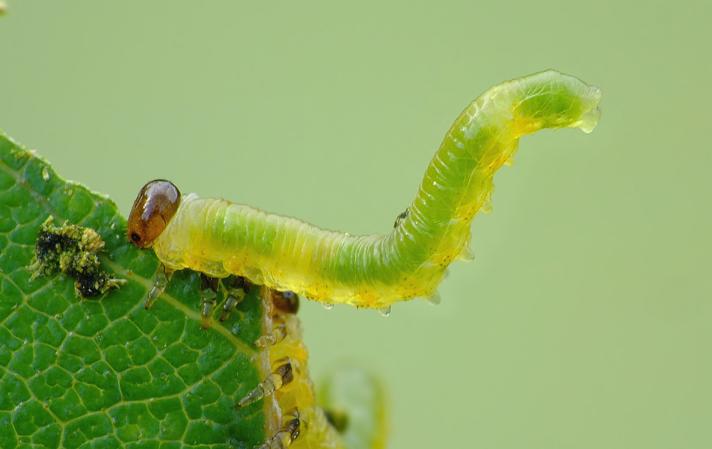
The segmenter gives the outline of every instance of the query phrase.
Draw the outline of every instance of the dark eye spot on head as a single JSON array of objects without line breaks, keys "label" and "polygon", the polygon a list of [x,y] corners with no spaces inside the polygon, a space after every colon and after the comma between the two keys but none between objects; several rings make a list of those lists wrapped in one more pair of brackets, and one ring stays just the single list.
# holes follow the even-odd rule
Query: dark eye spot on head
[{"label": "dark eye spot on head", "polygon": [[131,235],[131,240],[136,243],[138,243],[141,239],[139,235],[135,232],[132,232]]}]

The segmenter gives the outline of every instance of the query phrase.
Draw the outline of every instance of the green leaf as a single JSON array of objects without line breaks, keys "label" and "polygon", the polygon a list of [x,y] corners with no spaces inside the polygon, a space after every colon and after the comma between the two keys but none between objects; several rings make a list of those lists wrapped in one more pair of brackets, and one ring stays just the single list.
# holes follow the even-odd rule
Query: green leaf
[{"label": "green leaf", "polygon": [[[138,251],[125,241],[125,221],[112,201],[77,184],[60,179],[48,164],[0,133],[0,448],[7,449],[23,447],[74,448],[251,448],[265,441],[265,418],[260,402],[236,411],[233,404],[255,386],[262,376],[258,364],[259,356],[253,344],[261,332],[262,306],[254,292],[243,301],[229,320],[204,331],[199,324],[199,279],[195,273],[179,272],[151,310],[144,310],[142,302],[159,264],[151,251]],[[106,243],[100,261],[113,277],[127,280],[126,284],[98,299],[77,299],[73,280],[62,274],[31,278],[34,247],[40,226],[50,214],[58,225],[66,221],[96,230]]]}]

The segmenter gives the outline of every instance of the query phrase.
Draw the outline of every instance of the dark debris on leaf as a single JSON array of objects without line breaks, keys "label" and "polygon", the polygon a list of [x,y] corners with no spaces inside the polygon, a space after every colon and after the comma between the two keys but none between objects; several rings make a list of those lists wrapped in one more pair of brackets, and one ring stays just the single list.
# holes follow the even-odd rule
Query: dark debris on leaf
[{"label": "dark debris on leaf", "polygon": [[100,235],[93,229],[67,223],[60,226],[55,226],[53,216],[49,216],[41,226],[35,246],[35,260],[32,265],[33,276],[50,275],[61,272],[75,279],[75,289],[78,295],[83,298],[92,298],[101,296],[109,290],[118,287],[126,281],[112,278],[101,266],[98,254],[104,247],[104,243]]}]

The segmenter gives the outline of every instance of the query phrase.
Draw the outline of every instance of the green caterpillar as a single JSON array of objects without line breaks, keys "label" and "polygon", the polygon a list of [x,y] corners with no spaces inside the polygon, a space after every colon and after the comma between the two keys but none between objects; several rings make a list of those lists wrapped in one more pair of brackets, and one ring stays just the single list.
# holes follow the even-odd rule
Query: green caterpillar
[{"label": "green caterpillar", "polygon": [[[235,275],[280,291],[288,290],[309,298],[327,303],[348,303],[359,307],[386,308],[396,301],[433,296],[450,262],[467,256],[470,237],[470,225],[475,213],[489,202],[495,172],[513,156],[521,136],[546,128],[577,128],[590,133],[599,119],[600,90],[572,77],[551,70],[502,83],[488,90],[468,106],[455,121],[428,167],[415,199],[390,232],[378,235],[355,235],[324,230],[296,219],[267,213],[255,208],[218,199],[202,199],[191,193],[183,198],[173,183],[163,180],[151,181],[141,189],[129,217],[128,238],[139,247],[152,247],[168,271],[187,268],[220,278]],[[167,280],[164,276],[154,291],[154,297]]]}]

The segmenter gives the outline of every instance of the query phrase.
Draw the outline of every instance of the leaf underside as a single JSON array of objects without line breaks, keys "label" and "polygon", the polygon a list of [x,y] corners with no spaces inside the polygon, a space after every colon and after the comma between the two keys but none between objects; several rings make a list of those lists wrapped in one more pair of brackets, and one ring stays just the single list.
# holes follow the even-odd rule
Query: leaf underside
[{"label": "leaf underside", "polygon": [[[112,201],[77,184],[62,180],[48,164],[0,133],[0,449],[33,447],[62,448],[252,448],[264,441],[265,417],[259,403],[236,411],[233,404],[255,386],[261,376],[254,342],[260,336],[262,307],[256,294],[249,295],[225,323],[215,323],[210,330],[201,329],[199,311],[199,279],[195,273],[179,272],[150,311],[144,310],[142,301],[159,264],[152,252],[136,250],[125,241],[125,221]],[[39,227],[50,214],[60,223],[66,221],[95,229],[107,244],[100,261],[113,276],[125,279],[128,283],[97,300],[80,300],[75,297],[74,281],[62,274],[31,279],[31,265]]]}]

